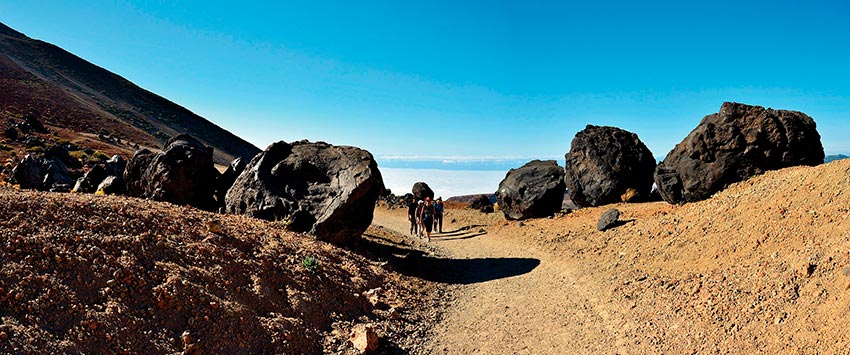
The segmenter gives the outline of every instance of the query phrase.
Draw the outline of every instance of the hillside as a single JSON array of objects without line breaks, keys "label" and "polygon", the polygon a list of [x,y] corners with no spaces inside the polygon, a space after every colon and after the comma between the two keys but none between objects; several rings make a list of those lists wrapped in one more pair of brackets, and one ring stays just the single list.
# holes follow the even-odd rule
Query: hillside
[{"label": "hillside", "polygon": [[[215,148],[216,163],[225,164],[236,157],[250,158],[259,152],[258,148],[207,120],[172,102],[140,87],[117,75],[84,60],[52,44],[30,38],[0,23],[0,122],[9,123],[22,121],[28,116],[38,119],[51,129],[53,140],[66,140],[85,148],[101,150],[110,154],[119,153],[130,155],[138,145],[159,149],[168,138],[181,133],[189,133]],[[5,143],[20,157],[24,147],[18,142],[7,139]]]},{"label": "hillside", "polygon": [[[308,236],[284,231],[283,225],[240,216],[215,214],[159,202],[105,195],[44,193],[0,187],[0,322],[0,354],[164,354],[184,352],[188,354],[317,354],[322,353],[357,354],[348,339],[354,324],[372,324],[378,329],[381,347],[378,354],[405,353],[402,349],[414,346],[434,317],[436,287],[421,280],[395,273],[380,250],[392,250],[392,237],[377,229],[353,251],[341,249]],[[303,263],[306,257],[314,257],[317,262],[308,267]]]}]

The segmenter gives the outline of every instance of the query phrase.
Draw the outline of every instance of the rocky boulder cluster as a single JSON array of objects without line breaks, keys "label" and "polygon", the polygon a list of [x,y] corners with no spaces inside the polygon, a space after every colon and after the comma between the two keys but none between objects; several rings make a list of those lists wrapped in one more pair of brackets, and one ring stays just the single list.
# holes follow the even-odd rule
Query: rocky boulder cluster
[{"label": "rocky boulder cluster", "polygon": [[42,158],[26,155],[12,171],[10,182],[23,188],[65,192],[118,194],[192,206],[204,210],[248,215],[262,219],[286,221],[290,230],[313,233],[318,239],[339,244],[347,243],[358,238],[370,224],[377,199],[384,191],[383,181],[374,159],[370,153],[359,148],[301,141],[290,144],[280,142],[273,144],[246,164],[240,157],[235,160],[220,174],[213,164],[213,150],[190,135],[183,134],[168,140],[163,150],[156,153],[146,149],[137,150],[129,161],[117,156],[93,166],[75,181],[68,175],[68,166],[82,167],[78,160],[71,158],[66,150],[50,148]]},{"label": "rocky boulder cluster", "polygon": [[705,199],[729,185],[767,171],[798,165],[818,165],[824,162],[824,152],[816,126],[812,118],[803,113],[795,111],[766,109],[762,107],[728,102],[722,104],[719,113],[706,116],[694,130],[666,156],[658,166],[649,150],[636,134],[614,127],[589,126],[576,134],[565,157],[566,166],[561,170],[554,161],[533,161],[518,169],[510,170],[496,192],[499,206],[507,219],[520,219],[551,215],[559,211],[561,204],[555,205],[557,191],[563,192],[565,186],[570,200],[579,207],[599,206],[612,203],[644,201],[659,197],[670,203],[677,204]]}]

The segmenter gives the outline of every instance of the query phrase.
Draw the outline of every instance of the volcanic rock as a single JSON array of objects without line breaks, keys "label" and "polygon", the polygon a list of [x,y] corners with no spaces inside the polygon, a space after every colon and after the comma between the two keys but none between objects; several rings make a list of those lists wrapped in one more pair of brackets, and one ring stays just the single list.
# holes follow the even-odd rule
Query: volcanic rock
[{"label": "volcanic rock", "polygon": [[617,202],[648,198],[653,182],[653,175],[656,164],[651,152],[640,140],[636,134],[614,127],[588,125],[585,129],[577,133],[571,144],[571,149],[566,155],[566,183],[570,199],[579,207],[597,206]]},{"label": "volcanic rock", "polygon": [[19,136],[19,134],[18,130],[14,127],[7,127],[4,132],[4,136],[12,140],[17,140]]},{"label": "volcanic rock", "polygon": [[115,155],[105,162],[105,169],[107,176],[111,176],[122,177],[127,165],[127,161],[123,157],[119,155]]},{"label": "volcanic rock", "polygon": [[57,159],[63,163],[66,167],[74,169],[78,169],[82,168],[82,163],[78,159],[71,157],[68,150],[65,146],[60,144],[56,144],[49,147],[45,153],[45,158],[53,158]]},{"label": "volcanic rock", "polygon": [[432,189],[428,185],[427,183],[423,182],[416,182],[412,188],[412,192],[414,196],[415,196],[417,200],[423,200],[427,197],[433,199],[435,195]]},{"label": "volcanic rock", "polygon": [[206,146],[193,137],[187,134],[181,134],[167,141],[165,148],[162,152],[156,154],[142,176],[142,180],[144,191],[143,196],[159,201],[165,201],[179,205],[189,205],[206,210],[214,210],[215,204],[214,200],[215,182],[219,174],[213,164],[213,149]]},{"label": "volcanic rock", "polygon": [[469,208],[478,210],[485,213],[493,213],[493,205],[489,198],[483,194],[475,196],[473,201],[469,204]]},{"label": "volcanic rock", "polygon": [[702,200],[723,189],[728,185],[768,171],[798,165],[820,165],[824,159],[824,152],[814,120],[802,112],[795,111],[766,109],[762,107],[727,102],[722,105],[719,113],[705,116],[698,126],[680,143],[672,150],[657,168],[655,175],[655,181],[664,200],[670,203],[681,203]]},{"label": "volcanic rock", "polygon": [[41,189],[43,181],[42,168],[40,162],[31,155],[27,154],[18,165],[13,168],[11,182],[20,185],[20,188],[27,189]]},{"label": "volcanic rock", "polygon": [[229,213],[244,214],[267,220],[288,220],[290,230],[311,233],[320,240],[341,244],[357,239],[371,223],[376,202],[384,188],[382,178],[374,159],[369,152],[355,147],[335,146],[322,142],[312,143],[305,141],[296,142],[291,145],[281,141],[273,144],[251,160],[227,193],[225,199],[225,211]]},{"label": "volcanic rock", "polygon": [[98,185],[108,176],[106,170],[102,164],[95,165],[79,179],[77,181],[73,189],[73,191],[81,193],[94,193],[97,189]]},{"label": "volcanic rock", "polygon": [[611,228],[615,227],[618,223],[620,214],[619,210],[611,208],[605,211],[601,216],[597,223],[597,229],[600,231],[604,231]]},{"label": "volcanic rock", "polygon": [[127,195],[135,197],[142,197],[145,192],[143,176],[152,161],[154,157],[154,153],[147,149],[141,149],[136,151],[127,164],[123,176]]},{"label": "volcanic rock", "polygon": [[75,181],[68,176],[67,168],[63,162],[55,157],[50,159],[45,159],[42,163],[42,172],[45,174],[42,182],[42,189],[48,190],[52,192],[69,192]]},{"label": "volcanic rock", "polygon": [[519,168],[510,170],[500,184],[496,196],[499,207],[507,219],[518,220],[535,217],[542,217],[553,215],[560,210],[565,190],[564,171],[554,160],[543,161],[533,160]]},{"label": "volcanic rock", "polygon": [[24,124],[24,125],[28,126],[31,130],[42,133],[46,133],[47,131],[45,127],[34,115],[30,114],[29,114],[25,117]]},{"label": "volcanic rock", "polygon": [[101,191],[105,194],[115,195],[119,195],[124,193],[124,188],[123,179],[119,176],[108,176],[97,186],[96,191]]}]

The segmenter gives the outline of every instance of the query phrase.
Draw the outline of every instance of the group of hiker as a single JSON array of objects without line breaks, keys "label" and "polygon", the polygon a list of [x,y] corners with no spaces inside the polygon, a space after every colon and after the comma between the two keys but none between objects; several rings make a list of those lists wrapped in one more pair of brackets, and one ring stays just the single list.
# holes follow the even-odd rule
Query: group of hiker
[{"label": "group of hiker", "polygon": [[441,196],[434,201],[428,196],[423,200],[411,199],[407,201],[408,211],[408,217],[411,223],[410,234],[422,237],[426,237],[429,243],[431,240],[431,233],[434,229],[437,233],[442,233],[442,226],[444,207]]}]

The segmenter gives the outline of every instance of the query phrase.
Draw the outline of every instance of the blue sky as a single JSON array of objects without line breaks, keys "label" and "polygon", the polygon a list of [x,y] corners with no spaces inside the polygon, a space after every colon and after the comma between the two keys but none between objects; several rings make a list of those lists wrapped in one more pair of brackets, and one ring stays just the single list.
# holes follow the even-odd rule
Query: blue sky
[{"label": "blue sky", "polygon": [[827,154],[850,151],[850,4],[840,1],[626,1],[562,2],[532,1],[432,1],[413,3],[394,1],[293,1],[246,4],[210,1],[0,1],[0,21],[30,36],[51,42],[190,109],[262,148],[274,141],[308,139],[364,147],[383,159],[429,156],[441,160],[563,158],[575,133],[588,124],[617,126],[637,133],[657,157],[662,157],[707,115],[717,111],[724,100],[806,112],[816,120]]}]

